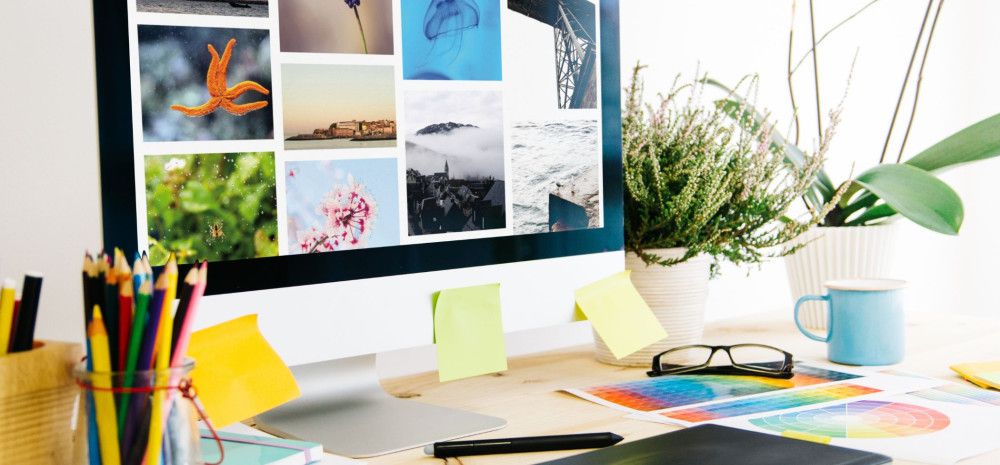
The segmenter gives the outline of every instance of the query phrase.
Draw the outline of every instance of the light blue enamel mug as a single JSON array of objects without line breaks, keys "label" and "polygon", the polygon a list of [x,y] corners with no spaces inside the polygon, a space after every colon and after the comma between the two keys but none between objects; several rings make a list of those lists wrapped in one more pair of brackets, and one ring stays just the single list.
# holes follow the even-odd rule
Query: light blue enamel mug
[{"label": "light blue enamel mug", "polygon": [[[903,360],[905,348],[905,323],[902,292],[906,285],[906,281],[887,279],[851,279],[824,282],[827,293],[823,295],[805,295],[795,303],[794,316],[797,327],[808,338],[828,344],[828,360],[838,363],[852,365],[892,365]],[[824,301],[827,307],[827,328],[825,336],[814,334],[803,327],[799,319],[800,306],[807,301]]]}]

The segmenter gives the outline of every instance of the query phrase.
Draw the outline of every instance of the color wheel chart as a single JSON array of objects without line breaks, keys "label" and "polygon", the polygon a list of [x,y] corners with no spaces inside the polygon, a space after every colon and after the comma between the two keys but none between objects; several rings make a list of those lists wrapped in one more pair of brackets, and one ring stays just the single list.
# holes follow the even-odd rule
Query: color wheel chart
[{"label": "color wheel chart", "polygon": [[921,435],[939,431],[947,427],[951,422],[948,416],[932,408],[897,402],[863,400],[843,404],[758,418],[749,420],[751,424],[761,428],[780,433],[790,431],[834,438],[871,439],[882,439]]},{"label": "color wheel chart", "polygon": [[597,386],[581,389],[571,389],[566,391],[588,399],[634,411],[648,412],[659,410],[776,391],[792,388],[859,378],[862,376],[804,365],[795,367],[795,376],[789,380],[761,377],[713,375],[691,375],[663,376],[611,385]]},{"label": "color wheel chart", "polygon": [[745,415],[782,410],[847,399],[881,392],[879,389],[846,383],[823,386],[788,392],[782,392],[746,399],[742,399],[658,413],[663,417],[690,423],[698,423]]}]

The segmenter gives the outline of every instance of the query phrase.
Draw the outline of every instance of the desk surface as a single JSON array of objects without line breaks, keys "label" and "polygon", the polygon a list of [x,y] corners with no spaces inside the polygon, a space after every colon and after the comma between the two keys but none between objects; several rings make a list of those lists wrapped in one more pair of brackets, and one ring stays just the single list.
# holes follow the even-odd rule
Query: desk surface
[{"label": "desk surface", "polygon": [[[623,413],[559,392],[561,388],[582,387],[596,384],[644,378],[644,370],[615,367],[596,362],[592,346],[510,359],[508,372],[447,383],[439,383],[435,372],[391,380],[384,383],[386,389],[396,396],[498,416],[508,420],[508,426],[498,431],[478,436],[484,438],[608,431],[622,435],[630,441],[670,431],[677,427],[623,418]],[[944,379],[959,380],[947,367],[954,362],[1000,359],[1000,345],[996,342],[1000,329],[1000,320],[943,315],[911,315],[908,324],[907,358],[899,368]],[[764,315],[709,324],[704,341],[711,344],[728,344],[750,342],[768,343],[788,350],[801,359],[825,360],[825,345],[810,341],[798,334],[788,315]],[[472,457],[464,457],[447,463],[470,465],[535,463],[578,453],[571,451]],[[428,457],[417,449],[366,460],[371,465],[394,464],[442,464],[443,460]],[[1000,463],[1000,450],[989,454],[963,461],[962,465]],[[896,461],[897,465],[913,463]]]}]

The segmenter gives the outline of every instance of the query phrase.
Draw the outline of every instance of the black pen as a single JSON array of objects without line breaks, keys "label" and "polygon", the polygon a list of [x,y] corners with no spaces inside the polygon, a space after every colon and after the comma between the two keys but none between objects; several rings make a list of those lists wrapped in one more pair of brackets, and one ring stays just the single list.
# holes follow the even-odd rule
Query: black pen
[{"label": "black pen", "polygon": [[441,442],[426,446],[424,450],[426,454],[439,458],[462,456],[515,453],[578,449],[599,448],[610,446],[622,441],[624,437],[608,432],[596,433],[510,438],[489,439]]}]

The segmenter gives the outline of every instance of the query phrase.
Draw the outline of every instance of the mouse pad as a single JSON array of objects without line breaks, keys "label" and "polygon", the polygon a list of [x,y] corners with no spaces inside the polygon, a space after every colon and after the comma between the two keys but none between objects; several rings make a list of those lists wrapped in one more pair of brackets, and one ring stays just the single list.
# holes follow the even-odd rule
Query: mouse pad
[{"label": "mouse pad", "polygon": [[892,459],[885,456],[861,451],[715,425],[698,426],[540,464],[546,465],[730,465],[737,463],[744,465],[802,465],[804,457],[808,457],[809,465],[875,465],[892,463]]}]

